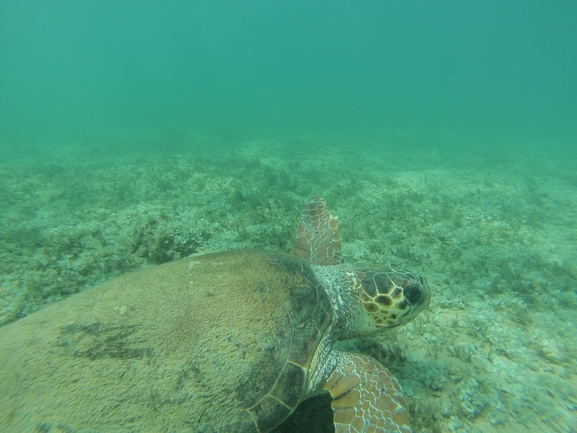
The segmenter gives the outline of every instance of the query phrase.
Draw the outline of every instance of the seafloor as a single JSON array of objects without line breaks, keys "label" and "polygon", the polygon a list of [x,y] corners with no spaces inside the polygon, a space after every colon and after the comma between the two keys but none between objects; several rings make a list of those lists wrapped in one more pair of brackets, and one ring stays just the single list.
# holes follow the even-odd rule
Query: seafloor
[{"label": "seafloor", "polygon": [[[343,343],[349,350],[359,350],[378,358],[396,374],[404,389],[416,432],[576,432],[577,420],[577,156],[574,150],[544,142],[537,145],[484,145],[456,140],[450,143],[422,138],[353,139],[349,137],[293,136],[254,139],[239,134],[209,133],[177,133],[141,139],[85,143],[75,146],[5,149],[0,152],[0,324],[11,322],[83,289],[131,270],[201,252],[255,247],[290,251],[302,203],[313,194],[322,196],[339,219],[345,260],[400,265],[427,277],[434,293],[431,307],[408,325],[378,337]],[[306,401],[276,432],[328,432],[333,430],[327,398],[319,397]]]}]

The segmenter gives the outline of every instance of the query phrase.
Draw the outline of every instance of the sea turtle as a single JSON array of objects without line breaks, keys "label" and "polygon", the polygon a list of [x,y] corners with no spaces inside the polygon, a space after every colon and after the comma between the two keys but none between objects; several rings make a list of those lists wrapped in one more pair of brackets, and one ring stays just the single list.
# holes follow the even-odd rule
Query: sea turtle
[{"label": "sea turtle", "polygon": [[306,202],[292,253],[251,250],[230,251],[194,256],[131,273],[94,287],[0,329],[0,432],[204,432],[268,432],[288,417],[302,400],[325,391],[331,393],[336,432],[411,432],[399,384],[381,364],[368,356],[337,351],[333,346],[339,340],[368,335],[406,323],[429,305],[430,291],[424,279],[408,271],[381,267],[342,264],[337,222],[321,198],[315,197]]}]

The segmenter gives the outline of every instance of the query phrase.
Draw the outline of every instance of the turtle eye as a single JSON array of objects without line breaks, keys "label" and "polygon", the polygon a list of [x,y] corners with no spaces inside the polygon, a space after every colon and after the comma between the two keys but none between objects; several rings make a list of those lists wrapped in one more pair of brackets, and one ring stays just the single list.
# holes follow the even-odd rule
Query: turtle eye
[{"label": "turtle eye", "polygon": [[415,282],[404,288],[403,292],[405,297],[408,301],[410,305],[414,305],[420,300],[422,295],[422,291],[419,284]]}]

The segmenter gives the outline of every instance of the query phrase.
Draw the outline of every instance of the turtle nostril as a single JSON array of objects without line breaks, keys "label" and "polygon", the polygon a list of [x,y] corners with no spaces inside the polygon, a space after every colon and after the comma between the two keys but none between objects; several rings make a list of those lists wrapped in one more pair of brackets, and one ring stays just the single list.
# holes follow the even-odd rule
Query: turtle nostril
[{"label": "turtle nostril", "polygon": [[408,302],[412,305],[416,304],[421,298],[422,294],[420,287],[417,283],[413,283],[404,289],[404,295]]}]

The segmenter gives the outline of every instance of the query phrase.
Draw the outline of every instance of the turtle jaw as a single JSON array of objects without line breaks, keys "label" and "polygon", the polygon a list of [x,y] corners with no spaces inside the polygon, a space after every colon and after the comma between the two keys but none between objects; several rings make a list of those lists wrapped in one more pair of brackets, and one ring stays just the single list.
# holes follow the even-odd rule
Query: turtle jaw
[{"label": "turtle jaw", "polygon": [[405,319],[405,323],[413,319],[421,312],[429,307],[431,299],[431,293],[430,288],[425,278],[417,275],[418,282],[414,282],[403,290],[405,297],[410,305],[412,302],[412,308],[403,316]]}]

